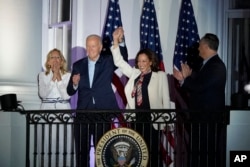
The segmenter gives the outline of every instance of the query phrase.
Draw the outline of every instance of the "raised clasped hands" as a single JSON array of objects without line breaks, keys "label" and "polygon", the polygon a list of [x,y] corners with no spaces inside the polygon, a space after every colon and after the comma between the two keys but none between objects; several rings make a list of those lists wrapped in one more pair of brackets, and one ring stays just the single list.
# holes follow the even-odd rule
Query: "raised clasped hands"
[{"label": "raised clasped hands", "polygon": [[118,27],[118,28],[114,30],[113,35],[113,41],[114,47],[117,47],[119,43],[123,41],[124,31],[122,27]]}]

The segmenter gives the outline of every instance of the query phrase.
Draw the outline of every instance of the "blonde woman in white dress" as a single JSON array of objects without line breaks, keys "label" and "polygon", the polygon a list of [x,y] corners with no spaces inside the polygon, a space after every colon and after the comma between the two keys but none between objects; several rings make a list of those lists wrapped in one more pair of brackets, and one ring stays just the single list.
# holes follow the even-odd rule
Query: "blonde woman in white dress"
[{"label": "blonde woman in white dress", "polygon": [[70,78],[70,74],[67,70],[67,66],[66,61],[60,50],[56,49],[53,49],[48,53],[47,58],[45,65],[46,70],[43,72],[39,73],[39,95],[42,100],[41,107],[39,108],[44,109],[71,109],[69,101],[70,97],[67,93],[66,89]]},{"label": "blonde woman in white dress", "polygon": [[[61,51],[55,48],[50,51],[47,55],[47,59],[45,63],[45,71],[39,73],[38,78],[38,82],[39,96],[41,99],[41,103],[40,110],[64,110],[71,109],[70,102],[70,97],[67,93],[66,89],[70,78],[71,73],[67,72],[67,64],[65,59]],[[50,162],[52,166],[63,166],[63,151],[65,144],[67,148],[67,156],[66,160],[68,161],[66,163],[67,167],[70,163],[70,159],[71,145],[72,125],[67,125],[66,130],[67,128],[67,143],[64,142],[64,134],[65,136],[64,130],[65,126],[62,124],[57,125],[53,125],[45,124],[44,133],[44,152],[45,150],[44,159],[44,165],[47,166]],[[42,149],[42,140],[38,138],[38,150],[39,150],[38,154],[40,159],[39,153],[41,153]],[[40,133],[42,132],[42,128],[39,126],[38,132],[38,136],[42,136]],[[51,148],[51,161],[49,161],[48,153]],[[41,161],[39,158],[38,160],[39,166],[42,166]],[[55,117],[52,112],[49,116]],[[60,137],[57,141],[57,134]],[[51,147],[49,147],[49,143],[51,143]],[[58,155],[56,154],[57,150],[59,153]]]}]

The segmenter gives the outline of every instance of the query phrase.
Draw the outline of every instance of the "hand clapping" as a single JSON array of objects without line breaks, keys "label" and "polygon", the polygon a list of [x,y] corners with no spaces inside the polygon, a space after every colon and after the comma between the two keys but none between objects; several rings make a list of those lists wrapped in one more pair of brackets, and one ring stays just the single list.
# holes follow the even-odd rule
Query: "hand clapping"
[{"label": "hand clapping", "polygon": [[187,63],[186,61],[185,63],[181,63],[181,72],[183,76],[184,79],[191,75],[192,71],[192,70]]},{"label": "hand clapping", "polygon": [[173,71],[173,75],[178,81],[182,81],[186,78],[192,74],[192,70],[187,63],[181,63],[181,71],[177,70],[179,69],[174,69]]},{"label": "hand clapping", "polygon": [[53,71],[53,77],[52,79],[53,81],[58,80],[56,81],[61,81],[60,66],[60,64],[58,63],[53,63],[51,67],[52,73]]}]

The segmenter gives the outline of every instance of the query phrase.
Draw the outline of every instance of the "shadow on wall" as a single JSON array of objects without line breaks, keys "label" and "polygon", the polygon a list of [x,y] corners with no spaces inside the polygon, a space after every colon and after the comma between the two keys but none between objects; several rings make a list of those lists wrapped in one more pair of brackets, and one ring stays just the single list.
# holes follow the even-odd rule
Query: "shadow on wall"
[{"label": "shadow on wall", "polygon": [[[71,64],[68,66],[70,66],[69,70],[72,71],[72,67],[73,63],[74,63],[79,60],[87,56],[86,49],[82,47],[77,46],[73,48],[72,47],[71,56],[71,62],[70,60]],[[78,95],[77,92],[75,95],[71,96],[71,101],[70,99],[71,107],[72,109],[76,109],[77,105],[77,101]]]},{"label": "shadow on wall", "polygon": [[[81,59],[82,58],[86,57],[87,56],[86,49],[82,47],[77,46],[73,48],[72,47],[71,56],[71,61],[69,62],[72,62],[72,64],[70,64],[70,66],[71,68],[74,62],[75,62]],[[72,69],[70,68],[69,68],[70,70]]]}]

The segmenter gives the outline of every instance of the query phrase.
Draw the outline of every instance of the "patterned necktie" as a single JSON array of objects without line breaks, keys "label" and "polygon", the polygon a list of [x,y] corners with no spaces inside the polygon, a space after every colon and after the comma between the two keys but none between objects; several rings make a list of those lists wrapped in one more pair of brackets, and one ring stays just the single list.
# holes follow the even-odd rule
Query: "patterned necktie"
[{"label": "patterned necktie", "polygon": [[145,75],[151,72],[151,69],[149,70],[145,73],[141,73],[140,77],[137,82],[136,82],[133,90],[131,96],[134,97],[135,97],[135,94],[137,99],[136,102],[137,100],[137,104],[139,107],[142,103],[142,86],[143,80]]},{"label": "patterned necktie", "polygon": [[142,103],[142,84],[144,76],[144,74],[142,74],[139,79],[137,83],[136,93],[137,95],[137,104],[139,107]]}]

